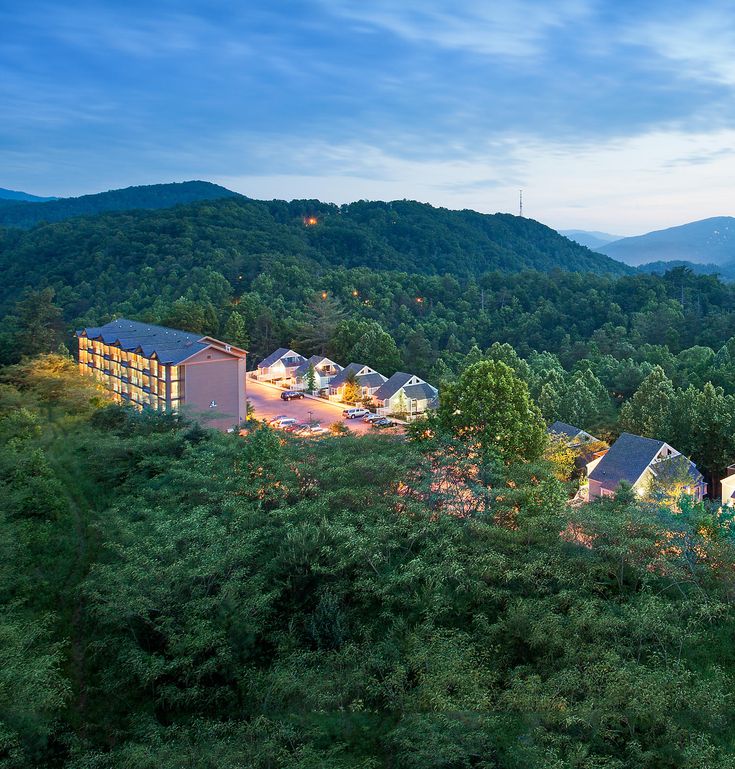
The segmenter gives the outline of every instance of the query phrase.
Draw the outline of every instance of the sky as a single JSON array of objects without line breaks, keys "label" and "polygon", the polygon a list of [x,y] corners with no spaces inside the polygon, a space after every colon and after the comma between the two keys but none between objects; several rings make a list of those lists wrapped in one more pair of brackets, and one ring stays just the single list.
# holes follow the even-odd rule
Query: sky
[{"label": "sky", "polygon": [[732,1],[568,0],[242,0],[236,3],[213,0],[36,1],[0,0],[0,186],[41,195],[70,196],[141,184],[205,178],[254,198],[313,198],[340,203],[363,199],[414,199],[452,208],[518,212],[519,190],[523,188],[524,214],[559,229],[592,229],[627,236],[716,215],[735,215],[735,16]]}]

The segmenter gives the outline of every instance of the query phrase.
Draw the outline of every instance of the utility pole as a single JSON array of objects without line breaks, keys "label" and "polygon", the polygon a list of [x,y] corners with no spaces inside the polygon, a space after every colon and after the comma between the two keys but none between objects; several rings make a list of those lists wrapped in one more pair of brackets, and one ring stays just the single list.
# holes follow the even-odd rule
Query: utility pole
[{"label": "utility pole", "polygon": [[519,217],[523,217],[523,191],[522,188],[519,192]]}]

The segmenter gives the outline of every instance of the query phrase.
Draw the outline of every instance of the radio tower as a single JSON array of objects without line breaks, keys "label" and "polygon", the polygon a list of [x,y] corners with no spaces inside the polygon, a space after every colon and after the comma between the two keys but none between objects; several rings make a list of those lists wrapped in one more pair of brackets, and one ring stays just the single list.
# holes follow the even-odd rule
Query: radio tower
[{"label": "radio tower", "polygon": [[519,216],[523,218],[523,191],[522,188],[519,192]]}]

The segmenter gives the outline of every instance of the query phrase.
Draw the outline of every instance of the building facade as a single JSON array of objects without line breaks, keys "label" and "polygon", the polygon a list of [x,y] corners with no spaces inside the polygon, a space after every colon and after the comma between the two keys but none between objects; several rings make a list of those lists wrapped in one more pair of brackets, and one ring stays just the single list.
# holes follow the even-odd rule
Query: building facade
[{"label": "building facade", "polygon": [[96,377],[112,394],[116,402],[162,411],[181,412],[200,420],[207,426],[223,430],[239,424],[246,419],[246,351],[210,337],[121,318],[99,327],[89,327],[77,331],[79,365],[81,370]]}]

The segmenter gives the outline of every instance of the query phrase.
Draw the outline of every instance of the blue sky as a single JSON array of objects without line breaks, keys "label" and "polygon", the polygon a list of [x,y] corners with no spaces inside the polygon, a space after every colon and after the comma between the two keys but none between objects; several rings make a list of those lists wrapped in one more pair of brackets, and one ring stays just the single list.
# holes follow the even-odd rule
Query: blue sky
[{"label": "blue sky", "polygon": [[735,214],[735,15],[730,2],[656,2],[620,0],[516,0],[322,0],[225,3],[218,0],[50,2],[0,0],[0,186],[46,195],[74,195],[131,185],[198,178],[212,180],[255,198],[317,197],[329,201],[410,198],[455,208],[516,212],[519,188],[524,188],[524,213],[555,227],[596,229],[629,235],[708,216]]}]

